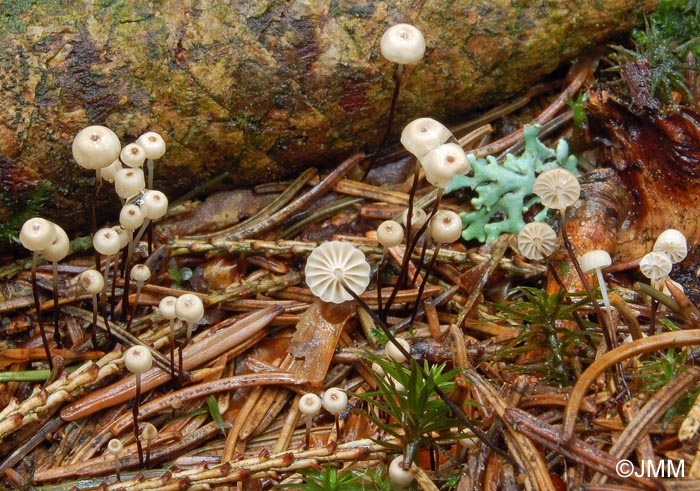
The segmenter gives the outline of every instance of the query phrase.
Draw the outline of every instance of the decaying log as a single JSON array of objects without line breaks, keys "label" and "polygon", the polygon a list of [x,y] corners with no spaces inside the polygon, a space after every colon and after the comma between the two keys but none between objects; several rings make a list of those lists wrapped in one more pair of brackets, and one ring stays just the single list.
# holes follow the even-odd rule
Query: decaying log
[{"label": "decaying log", "polygon": [[[393,67],[378,55],[379,38],[387,26],[401,21],[414,23],[424,31],[428,47],[424,62],[407,68],[398,111],[397,129],[410,119],[426,115],[448,121],[472,109],[491,105],[520,91],[581,52],[629,29],[642,13],[654,7],[656,0],[523,1],[485,0],[376,2],[372,0],[229,2],[167,0],[155,2],[4,2],[0,19],[0,75],[3,91],[0,101],[0,224],[22,209],[40,184],[48,184],[45,214],[69,230],[86,229],[88,204],[93,176],[77,167],[70,155],[70,142],[79,129],[89,124],[104,124],[114,129],[125,145],[149,128],[163,133],[170,149],[156,171],[156,186],[173,199],[201,182],[228,171],[227,185],[267,181],[287,176],[308,165],[332,165],[356,150],[372,151],[380,140],[390,102]],[[115,219],[115,196],[103,192],[101,218]]]},{"label": "decaying log", "polygon": [[598,86],[590,90],[587,108],[590,133],[599,150],[599,163],[615,170],[624,186],[617,188],[612,194],[626,192],[630,203],[627,219],[621,225],[617,239],[617,256],[619,260],[639,259],[651,250],[658,235],[667,228],[675,228],[684,233],[691,251],[700,246],[700,226],[697,213],[700,206],[700,115],[688,107],[678,106],[657,110],[652,108],[636,109],[617,97],[604,86]]}]

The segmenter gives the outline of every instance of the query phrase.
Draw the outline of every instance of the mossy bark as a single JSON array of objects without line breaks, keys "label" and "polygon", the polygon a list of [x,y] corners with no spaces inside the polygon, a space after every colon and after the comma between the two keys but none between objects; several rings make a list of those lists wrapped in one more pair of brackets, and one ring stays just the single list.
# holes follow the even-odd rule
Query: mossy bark
[{"label": "mossy bark", "polygon": [[[357,149],[371,151],[379,142],[386,120],[393,86],[391,65],[378,55],[379,36],[391,23],[412,22],[424,32],[428,47],[424,61],[406,69],[399,103],[396,129],[412,118],[429,115],[448,122],[477,107],[489,106],[520,91],[576,55],[629,29],[657,0],[439,0],[378,2],[371,0],[216,2],[209,0],[134,2],[108,1],[57,2],[50,0],[0,0],[0,75],[3,91],[0,101],[0,176],[4,185],[0,195],[0,221],[6,223],[30,198],[39,184],[48,184],[50,201],[45,214],[71,230],[87,227],[86,209],[94,176],[73,163],[69,147],[75,133],[88,124],[104,124],[114,129],[126,145],[148,129],[161,132],[168,143],[168,151],[156,168],[156,185],[172,199],[197,184],[229,170],[229,186],[280,179],[310,165],[331,165]],[[104,218],[114,220],[114,196],[103,192]]]}]

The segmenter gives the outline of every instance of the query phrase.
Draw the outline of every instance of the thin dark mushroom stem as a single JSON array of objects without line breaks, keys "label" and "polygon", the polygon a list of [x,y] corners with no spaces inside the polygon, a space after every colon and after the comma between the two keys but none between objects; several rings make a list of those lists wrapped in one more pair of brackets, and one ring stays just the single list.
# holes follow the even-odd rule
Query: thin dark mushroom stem
[{"label": "thin dark mushroom stem", "polygon": [[36,275],[36,266],[38,258],[38,252],[34,250],[33,255],[31,269],[32,291],[34,299],[37,320],[42,340],[43,345],[49,366],[50,371],[54,369],[51,352],[43,323],[41,303],[39,293]]},{"label": "thin dark mushroom stem", "polygon": [[[560,211],[560,219],[563,243],[571,261],[593,306],[598,321],[601,327],[606,345],[607,351],[612,351],[616,346],[614,335],[613,327],[608,321],[609,317],[604,315],[579,263],[572,245],[569,239],[566,227],[567,222],[566,215],[566,208]],[[616,387],[629,395],[630,389],[626,383],[621,365],[617,364],[613,373],[615,380]]]},{"label": "thin dark mushroom stem", "polygon": [[[508,460],[512,464],[512,458],[505,452],[496,446],[486,434],[478,428],[448,396],[448,395],[437,386],[434,386],[434,391],[448,406],[456,418],[463,424],[492,451]],[[410,354],[397,340],[387,325],[367,304],[364,300],[353,291],[342,281],[343,287],[382,330],[389,340],[402,354],[408,360],[412,359]],[[428,377],[422,365],[415,363],[425,381]]]}]

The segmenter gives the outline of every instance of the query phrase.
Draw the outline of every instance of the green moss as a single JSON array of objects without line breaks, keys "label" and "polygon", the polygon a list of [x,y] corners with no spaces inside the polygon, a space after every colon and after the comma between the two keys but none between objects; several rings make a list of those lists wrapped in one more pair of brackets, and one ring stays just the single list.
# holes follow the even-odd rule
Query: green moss
[{"label": "green moss", "polygon": [[11,244],[15,243],[19,244],[19,232],[22,226],[27,219],[40,215],[41,209],[45,203],[50,186],[46,182],[36,187],[31,194],[25,197],[15,198],[8,193],[2,193],[2,200],[5,208],[13,210],[12,215],[6,220],[0,221],[0,240]]}]

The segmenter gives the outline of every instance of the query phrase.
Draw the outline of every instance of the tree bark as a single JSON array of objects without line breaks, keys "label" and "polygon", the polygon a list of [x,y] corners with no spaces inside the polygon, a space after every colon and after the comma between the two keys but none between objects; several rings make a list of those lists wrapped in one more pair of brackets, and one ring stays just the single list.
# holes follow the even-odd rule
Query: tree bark
[{"label": "tree bark", "polygon": [[[43,184],[48,199],[41,214],[54,219],[68,230],[87,229],[93,174],[76,166],[70,151],[73,136],[85,125],[103,124],[113,129],[126,145],[147,129],[162,133],[169,147],[162,161],[156,163],[156,186],[172,199],[221,172],[231,172],[224,182],[230,186],[281,179],[309,165],[332,165],[358,149],[371,152],[378,144],[385,127],[393,88],[393,66],[379,55],[379,38],[388,25],[410,21],[423,31],[428,47],[423,61],[406,69],[399,99],[395,135],[408,120],[426,115],[448,122],[473,109],[489,106],[518,93],[584,51],[631,28],[657,0],[438,0],[378,2],[374,0],[260,0],[253,2],[215,2],[211,0],[169,0],[145,2],[73,2],[0,0],[0,78],[4,92],[0,101],[0,221],[6,225],[21,213]],[[115,222],[118,202],[111,191],[102,193],[100,218]]]}]

